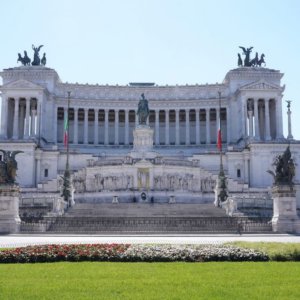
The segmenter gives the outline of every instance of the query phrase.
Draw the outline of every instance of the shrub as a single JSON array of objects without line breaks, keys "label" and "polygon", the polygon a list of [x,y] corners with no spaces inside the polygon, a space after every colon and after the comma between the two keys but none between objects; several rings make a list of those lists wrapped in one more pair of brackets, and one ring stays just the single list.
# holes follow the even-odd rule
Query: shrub
[{"label": "shrub", "polygon": [[183,245],[140,245],[118,244],[85,244],[57,245],[31,246],[1,251],[0,254],[0,263],[25,263],[46,262],[69,261],[115,261],[138,262],[171,262],[175,261],[196,262],[221,261],[265,261],[270,260],[268,256],[262,252],[255,250],[236,247],[232,246],[216,245],[203,245],[199,246]]}]

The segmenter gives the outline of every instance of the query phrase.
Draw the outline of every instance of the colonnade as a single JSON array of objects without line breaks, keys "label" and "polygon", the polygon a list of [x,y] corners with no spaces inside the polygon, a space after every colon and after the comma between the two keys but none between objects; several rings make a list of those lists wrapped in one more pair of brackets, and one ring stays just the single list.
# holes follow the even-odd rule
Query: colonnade
[{"label": "colonnade", "polygon": [[[164,109],[162,108],[150,110],[148,121],[149,126],[154,129],[154,144],[158,146],[161,145],[189,145],[212,144],[216,143],[218,129],[220,116],[224,142],[228,141],[229,133],[227,129],[228,109],[216,107],[208,108]],[[72,107],[69,110],[69,143],[75,144],[129,145],[133,143],[133,138],[132,134],[133,130],[138,124],[138,118],[134,109],[110,109]],[[56,121],[54,125],[53,139],[55,143],[61,143],[63,139],[63,125],[68,113],[66,105],[63,107],[56,107],[55,111]]]},{"label": "colonnade", "polygon": [[282,117],[281,104],[278,99],[260,98],[249,98],[246,102],[246,120],[245,125],[243,128],[244,132],[249,138],[254,139],[258,141],[268,141],[282,138],[283,136]]},{"label": "colonnade", "polygon": [[10,97],[6,99],[2,99],[1,126],[1,137],[5,139],[12,139],[16,140],[23,139],[29,139],[38,135],[40,131],[40,119],[41,115],[40,102],[35,98],[14,97]]}]

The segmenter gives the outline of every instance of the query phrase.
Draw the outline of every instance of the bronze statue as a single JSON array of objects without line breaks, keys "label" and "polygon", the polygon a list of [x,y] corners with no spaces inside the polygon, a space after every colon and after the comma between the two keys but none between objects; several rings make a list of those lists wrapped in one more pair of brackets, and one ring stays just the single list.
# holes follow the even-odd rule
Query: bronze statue
[{"label": "bronze statue", "polygon": [[240,54],[238,52],[238,66],[241,67],[241,66],[248,67],[261,67],[264,63],[264,67],[266,64],[264,59],[265,55],[263,54],[262,53],[259,60],[259,56],[257,51],[256,54],[254,58],[252,59],[250,59],[250,54],[253,48],[253,47],[248,48],[242,47],[240,45],[239,49],[240,47],[243,51],[243,55],[245,55],[244,64],[244,65]]},{"label": "bronze statue", "polygon": [[34,59],[32,63],[33,66],[36,66],[40,65],[40,60],[39,53],[40,49],[44,46],[42,45],[38,46],[40,47],[34,47],[36,46],[32,45],[32,49],[34,50]]},{"label": "bronze statue", "polygon": [[41,60],[41,64],[45,66],[47,61],[46,58],[46,53],[44,53],[42,59]]},{"label": "bronze statue", "polygon": [[261,58],[258,60],[257,64],[260,68],[263,63],[265,67],[266,64],[264,59],[265,55],[263,54],[261,54]]},{"label": "bronze statue", "polygon": [[251,66],[250,63],[250,54],[253,48],[254,47],[247,48],[239,46],[239,49],[240,47],[243,51],[243,55],[245,55],[244,64],[244,66],[249,67],[247,66]]},{"label": "bronze statue", "polygon": [[24,56],[23,58],[19,52],[18,54],[18,58],[17,62],[21,62],[23,64],[21,65],[27,66],[25,65],[30,65],[31,61],[32,60],[28,57],[27,52],[28,51],[24,51]]},{"label": "bronze statue", "polygon": [[269,173],[273,176],[275,185],[293,185],[293,178],[295,175],[295,165],[293,160],[291,157],[290,147],[289,145],[283,154],[284,155],[278,155],[275,159],[274,166],[275,164],[275,173],[272,171],[268,170],[267,172]]},{"label": "bronze statue", "polygon": [[137,114],[139,118],[139,124],[141,125],[145,125],[147,121],[147,119],[149,115],[149,111],[148,102],[146,98],[145,100],[144,92],[141,96],[141,98],[138,104],[138,109]]},{"label": "bronze statue", "polygon": [[3,158],[0,162],[0,184],[13,184],[15,183],[17,167],[17,161],[15,160],[15,156],[19,153],[23,153],[23,151],[10,151],[0,150],[3,154]]},{"label": "bronze statue", "polygon": [[240,54],[238,52],[238,65],[239,67],[243,66],[243,62]]}]

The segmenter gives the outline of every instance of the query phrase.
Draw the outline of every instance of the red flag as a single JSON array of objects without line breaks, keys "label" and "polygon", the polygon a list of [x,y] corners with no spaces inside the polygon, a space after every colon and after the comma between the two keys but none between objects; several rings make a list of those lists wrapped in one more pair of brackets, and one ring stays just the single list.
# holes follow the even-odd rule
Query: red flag
[{"label": "red flag", "polygon": [[222,148],[222,142],[221,133],[221,129],[218,130],[217,145],[217,147],[221,152]]}]

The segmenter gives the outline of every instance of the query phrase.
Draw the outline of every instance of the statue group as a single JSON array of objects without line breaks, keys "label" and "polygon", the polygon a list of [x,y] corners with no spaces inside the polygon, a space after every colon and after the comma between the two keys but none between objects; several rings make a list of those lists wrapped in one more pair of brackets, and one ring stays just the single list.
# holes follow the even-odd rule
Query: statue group
[{"label": "statue group", "polygon": [[244,61],[243,61],[240,53],[238,53],[238,66],[240,67],[244,66],[245,67],[260,67],[263,65],[265,66],[266,64],[264,59],[265,55],[262,53],[260,57],[260,59],[257,51],[256,54],[254,58],[252,59],[250,58],[250,54],[252,51],[253,47],[246,48],[240,46],[239,49],[240,47],[243,51],[242,55],[246,56],[245,57]]},{"label": "statue group", "polygon": [[16,180],[17,162],[15,159],[15,157],[18,153],[22,153],[24,151],[10,151],[0,150],[1,153],[2,151],[2,160],[0,160],[0,184],[14,184]]},{"label": "statue group", "polygon": [[267,172],[271,174],[273,176],[274,180],[274,185],[293,185],[293,179],[295,175],[295,164],[292,158],[291,157],[290,147],[288,146],[284,153],[282,155],[278,155],[275,159],[274,163],[275,167],[275,173],[272,171],[268,170]]},{"label": "statue group", "polygon": [[18,54],[18,58],[17,62],[21,62],[23,64],[21,65],[28,66],[30,65],[35,66],[43,65],[45,66],[47,61],[46,58],[46,53],[44,53],[42,59],[40,59],[39,52],[43,45],[38,46],[40,47],[34,47],[36,46],[32,45],[32,50],[33,48],[34,54],[33,60],[31,63],[31,59],[28,56],[27,51],[24,50],[24,54],[23,58],[22,56],[19,52]]}]

